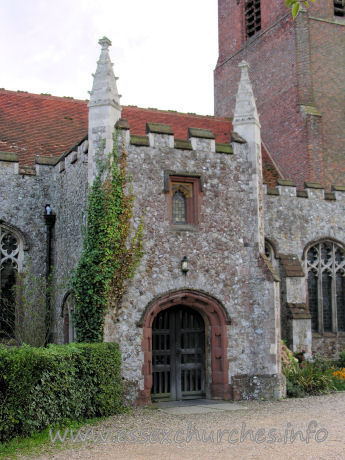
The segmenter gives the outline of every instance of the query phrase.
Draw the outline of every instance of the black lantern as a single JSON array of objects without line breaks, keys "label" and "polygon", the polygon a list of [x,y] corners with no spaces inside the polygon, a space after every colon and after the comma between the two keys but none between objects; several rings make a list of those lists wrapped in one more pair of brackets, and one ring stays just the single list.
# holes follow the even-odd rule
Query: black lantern
[{"label": "black lantern", "polygon": [[188,260],[186,256],[184,256],[181,262],[181,271],[185,274],[189,271],[188,262]]},{"label": "black lantern", "polygon": [[47,215],[51,215],[52,212],[50,204],[46,204],[45,208],[46,214]]}]

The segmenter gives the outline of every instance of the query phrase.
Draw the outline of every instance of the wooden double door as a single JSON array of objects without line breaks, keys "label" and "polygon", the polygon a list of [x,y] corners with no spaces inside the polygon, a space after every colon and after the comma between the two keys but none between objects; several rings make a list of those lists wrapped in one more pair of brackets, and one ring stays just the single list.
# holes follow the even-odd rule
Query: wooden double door
[{"label": "wooden double door", "polygon": [[205,324],[201,315],[191,308],[180,305],[162,311],[155,318],[152,328],[152,365],[153,383],[151,393],[153,399],[166,399],[175,400],[199,398],[205,397]]}]

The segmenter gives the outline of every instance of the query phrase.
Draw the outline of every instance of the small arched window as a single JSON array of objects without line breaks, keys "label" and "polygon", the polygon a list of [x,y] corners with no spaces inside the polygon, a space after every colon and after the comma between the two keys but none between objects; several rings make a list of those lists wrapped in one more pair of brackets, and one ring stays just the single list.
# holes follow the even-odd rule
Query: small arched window
[{"label": "small arched window", "polygon": [[185,224],[187,223],[186,216],[186,197],[185,195],[182,191],[178,190],[174,193],[172,200],[172,216],[173,224]]},{"label": "small arched window", "polygon": [[0,224],[0,339],[6,339],[14,337],[15,329],[15,296],[14,289],[16,281],[16,276],[21,264],[22,256],[22,244],[20,238],[11,230]]},{"label": "small arched window", "polygon": [[312,330],[315,332],[335,332],[340,331],[345,332],[345,252],[343,248],[334,242],[330,241],[322,241],[309,248],[306,259],[308,279],[308,300],[309,308],[312,318]]},{"label": "small arched window", "polygon": [[73,318],[74,306],[73,297],[71,294],[67,294],[65,297],[62,310],[63,322],[64,344],[74,342],[76,338],[75,329],[73,322]]},{"label": "small arched window", "polygon": [[274,254],[274,250],[271,244],[268,240],[265,239],[265,254],[269,261],[272,262],[273,262]]}]

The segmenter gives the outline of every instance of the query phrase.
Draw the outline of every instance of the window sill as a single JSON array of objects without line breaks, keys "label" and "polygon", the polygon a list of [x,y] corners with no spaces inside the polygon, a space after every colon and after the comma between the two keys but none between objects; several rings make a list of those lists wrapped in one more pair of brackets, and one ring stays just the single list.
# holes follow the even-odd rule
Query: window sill
[{"label": "window sill", "polygon": [[172,231],[183,231],[194,232],[198,231],[198,227],[194,226],[196,225],[186,224],[175,224],[170,227]]},{"label": "window sill", "polygon": [[338,332],[325,332],[321,333],[317,332],[312,332],[312,337],[319,338],[324,338],[345,337],[345,333],[344,331],[340,331]]}]

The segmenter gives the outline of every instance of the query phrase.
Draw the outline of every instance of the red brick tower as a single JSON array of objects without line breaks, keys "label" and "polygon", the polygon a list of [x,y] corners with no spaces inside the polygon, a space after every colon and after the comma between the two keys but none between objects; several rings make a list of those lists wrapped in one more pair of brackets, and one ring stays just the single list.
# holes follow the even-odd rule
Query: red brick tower
[{"label": "red brick tower", "polygon": [[284,5],[284,0],[218,0],[219,18],[219,56],[215,72],[215,114],[219,116],[232,116],[240,73],[238,64],[243,59],[250,63],[250,77],[252,81],[262,128],[262,138],[284,177],[294,179],[300,188],[305,181],[319,182],[328,187],[332,184],[345,184],[345,8],[340,0],[319,0],[307,11],[301,11],[294,22],[291,17],[291,13]]}]

